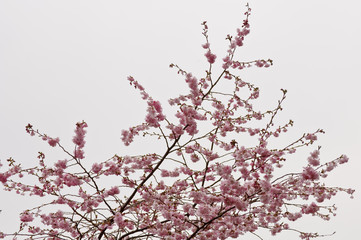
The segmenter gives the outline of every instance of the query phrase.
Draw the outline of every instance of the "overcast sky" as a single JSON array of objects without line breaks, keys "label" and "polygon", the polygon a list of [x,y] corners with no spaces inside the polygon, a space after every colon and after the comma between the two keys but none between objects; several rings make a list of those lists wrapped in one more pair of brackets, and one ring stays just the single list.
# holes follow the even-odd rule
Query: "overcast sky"
[{"label": "overcast sky", "polygon": [[[132,75],[145,86],[148,92],[157,99],[164,101],[186,90],[184,80],[168,67],[170,63],[176,63],[186,70],[201,78],[207,66],[201,46],[204,42],[200,23],[207,19],[211,45],[219,60],[224,56],[227,46],[226,35],[235,33],[235,29],[242,24],[246,2],[237,0],[204,0],[100,1],[86,0],[38,1],[0,0],[0,159],[4,162],[10,155],[25,166],[34,164],[38,151],[48,152],[56,158],[59,153],[49,148],[45,143],[26,134],[24,126],[28,123],[70,145],[75,123],[84,120],[88,122],[87,154],[93,161],[106,159],[116,153],[123,155],[134,150],[125,148],[120,140],[120,130],[143,121],[145,107],[138,94],[126,81],[127,75]],[[288,90],[288,97],[279,121],[291,119],[295,121],[293,136],[323,128],[326,132],[317,144],[322,145],[321,156],[323,161],[332,160],[342,154],[348,154],[350,162],[334,171],[326,182],[331,186],[352,187],[356,189],[355,199],[351,200],[346,194],[341,194],[334,200],[338,207],[338,216],[327,223],[310,217],[298,225],[303,229],[327,233],[338,232],[333,236],[326,239],[355,239],[359,234],[361,218],[361,161],[359,152],[361,147],[360,41],[361,5],[357,0],[299,0],[249,0],[252,9],[251,24],[251,33],[236,56],[242,61],[273,58],[274,66],[268,69],[251,69],[240,73],[243,79],[261,87],[260,102],[267,106],[274,106],[281,95],[279,89],[284,88]],[[0,230],[13,229],[19,210],[32,206],[32,202],[0,191]],[[275,239],[295,239],[297,234],[278,235]],[[244,239],[257,239],[247,235]]]}]

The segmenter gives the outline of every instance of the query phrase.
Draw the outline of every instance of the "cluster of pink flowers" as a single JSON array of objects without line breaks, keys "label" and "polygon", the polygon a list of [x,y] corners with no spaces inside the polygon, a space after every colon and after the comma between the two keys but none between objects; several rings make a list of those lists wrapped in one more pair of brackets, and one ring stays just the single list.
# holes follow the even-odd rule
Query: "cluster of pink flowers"
[{"label": "cluster of pink flowers", "polygon": [[208,29],[207,22],[205,21],[202,23],[203,27],[203,33],[201,33],[205,36],[206,40],[206,43],[201,46],[208,51],[205,53],[205,57],[206,57],[208,62],[211,64],[215,63],[216,58],[217,56],[211,52],[210,45],[210,43],[208,41]]},{"label": "cluster of pink flowers", "polygon": [[320,161],[319,157],[320,151],[318,150],[314,150],[316,151],[313,151],[308,159],[309,164],[313,166],[317,166],[320,165]]},{"label": "cluster of pink flowers", "polygon": [[[50,162],[41,151],[38,157],[39,164],[31,168],[23,168],[11,158],[7,160],[8,168],[0,173],[0,179],[6,190],[22,194],[36,195],[44,198],[44,204],[23,212],[20,216],[20,230],[15,233],[0,233],[0,239],[9,236],[28,239],[122,239],[211,240],[236,238],[248,232],[255,233],[259,228],[268,229],[273,236],[285,230],[293,230],[299,233],[302,240],[322,236],[317,233],[309,233],[292,229],[292,223],[307,214],[329,220],[336,208],[319,204],[341,192],[352,195],[353,189],[328,187],[321,181],[336,167],[347,162],[348,158],[345,154],[329,162],[321,163],[320,148],[313,150],[304,162],[304,167],[293,173],[282,174],[277,170],[286,164],[288,155],[296,153],[296,149],[313,145],[322,130],[306,134],[287,145],[278,149],[269,147],[269,143],[283,135],[293,124],[292,120],[282,125],[276,125],[274,118],[281,110],[287,91],[282,89],[282,97],[275,109],[263,112],[253,108],[253,101],[259,98],[260,89],[231,72],[252,66],[265,67],[272,66],[272,60],[259,60],[244,62],[233,60],[236,49],[243,46],[245,37],[250,33],[249,17],[251,10],[247,4],[246,18],[235,36],[226,36],[230,43],[220,75],[214,77],[210,70],[215,62],[217,56],[211,52],[206,21],[202,25],[206,42],[202,46],[207,51],[205,55],[209,68],[204,77],[198,78],[171,63],[184,78],[190,93],[169,100],[169,104],[175,109],[173,121],[164,114],[161,103],[153,99],[133,77],[127,77],[130,84],[140,91],[141,97],[147,104],[144,122],[121,132],[121,138],[126,146],[130,145],[139,134],[155,136],[164,141],[164,151],[137,156],[124,156],[114,155],[107,160],[95,162],[90,165],[83,163],[87,122],[76,123],[73,152],[66,150],[58,138],[51,138],[27,124],[26,131],[32,136],[39,136],[51,146],[61,148],[67,156]],[[233,82],[234,86],[230,91],[221,90],[223,82]],[[254,121],[267,121],[263,127],[255,127]],[[258,140],[254,146],[246,146],[249,138]],[[30,181],[24,177],[32,177]]]},{"label": "cluster of pink flowers", "polygon": [[22,222],[30,222],[34,220],[33,214],[26,212],[24,213],[20,216],[21,223]]},{"label": "cluster of pink flowers", "polygon": [[205,55],[209,63],[211,63],[211,64],[215,63],[216,57],[216,55],[212,53],[211,52],[209,49],[208,50]]},{"label": "cluster of pink flowers", "polygon": [[56,139],[50,138],[47,139],[47,140],[50,146],[55,147],[58,142],[59,144],[60,139],[59,141],[59,138],[54,138]]},{"label": "cluster of pink flowers", "polygon": [[147,114],[145,120],[147,124],[151,127],[155,127],[156,128],[160,126],[160,122],[164,120],[165,118],[165,117],[162,112],[162,108],[159,101],[155,101],[151,99],[147,102],[148,104]]},{"label": "cluster of pink flowers", "polygon": [[310,205],[306,206],[302,209],[303,213],[308,214],[314,214],[318,212],[320,208],[316,203],[312,202]]},{"label": "cluster of pink flowers", "polygon": [[86,122],[83,121],[76,124],[75,134],[76,134],[73,139],[73,143],[77,146],[75,150],[74,151],[74,157],[78,159],[83,159],[84,157],[84,153],[83,149],[85,145],[85,140],[84,140],[86,132],[85,128],[88,127]]}]

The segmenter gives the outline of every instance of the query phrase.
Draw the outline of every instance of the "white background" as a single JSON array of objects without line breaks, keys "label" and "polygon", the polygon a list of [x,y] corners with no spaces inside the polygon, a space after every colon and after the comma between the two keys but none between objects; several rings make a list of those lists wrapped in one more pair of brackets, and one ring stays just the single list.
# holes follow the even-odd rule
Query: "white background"
[{"label": "white background", "polygon": [[[145,86],[147,90],[154,98],[164,101],[186,91],[185,81],[167,66],[172,62],[201,78],[207,66],[201,46],[204,42],[201,32],[201,21],[208,20],[211,45],[219,60],[225,55],[227,43],[224,39],[227,34],[233,34],[242,23],[246,2],[235,0],[192,0],[174,1],[170,0],[138,1],[44,1],[0,0],[0,158],[3,164],[10,155],[24,166],[35,165],[38,151],[43,151],[55,161],[63,157],[60,151],[51,148],[39,139],[32,138],[25,133],[25,125],[30,122],[37,128],[53,137],[59,137],[64,145],[70,146],[75,122],[85,120],[89,125],[86,153],[90,162],[104,160],[116,153],[122,155],[138,149],[127,150],[120,141],[120,130],[143,121],[145,106],[137,93],[126,80],[127,75],[132,75]],[[261,87],[260,107],[274,106],[281,95],[279,89],[284,87],[289,92],[279,121],[295,120],[295,126],[289,136],[291,140],[303,133],[322,128],[327,132],[317,144],[322,145],[321,156],[324,161],[331,160],[344,153],[349,156],[351,162],[338,168],[326,181],[331,186],[351,187],[356,189],[355,198],[351,200],[346,194],[340,194],[334,201],[338,207],[338,216],[327,223],[310,217],[298,224],[299,229],[329,233],[338,233],[325,239],[356,239],[359,234],[361,209],[360,193],[361,189],[361,163],[359,151],[361,147],[360,43],[361,4],[355,0],[305,0],[301,1],[285,0],[249,1],[252,9],[251,33],[245,41],[245,45],[237,54],[238,60],[245,61],[263,58],[274,60],[274,67],[267,69],[248,69],[240,73],[242,78]],[[14,231],[18,212],[35,204],[31,198],[24,198],[0,191],[0,231]],[[278,234],[274,239],[297,239],[297,233]],[[305,156],[301,155],[297,160],[304,165]],[[267,233],[261,232],[265,239],[272,239]],[[257,239],[251,235],[247,235],[244,239]]]}]

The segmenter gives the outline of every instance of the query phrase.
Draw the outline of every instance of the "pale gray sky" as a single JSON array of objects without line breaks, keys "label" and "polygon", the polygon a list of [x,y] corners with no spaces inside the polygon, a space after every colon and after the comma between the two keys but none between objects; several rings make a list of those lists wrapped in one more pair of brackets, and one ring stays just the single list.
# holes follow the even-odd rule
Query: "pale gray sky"
[{"label": "pale gray sky", "polygon": [[[132,75],[143,84],[151,95],[163,101],[186,90],[185,82],[173,70],[168,68],[170,63],[176,63],[200,78],[207,66],[201,46],[204,42],[201,32],[201,21],[208,20],[211,45],[219,60],[225,55],[227,43],[224,39],[228,33],[233,34],[242,23],[245,1],[233,0],[206,0],[100,1],[86,0],[39,1],[0,0],[0,159],[4,162],[10,155],[25,166],[31,166],[35,161],[38,151],[47,152],[56,159],[60,152],[54,151],[39,139],[31,138],[25,133],[24,127],[28,122],[52,136],[59,136],[62,142],[70,146],[75,122],[85,120],[89,125],[87,156],[103,160],[116,153],[121,154],[129,152],[120,142],[120,131],[143,120],[144,104],[126,80],[127,75]],[[249,0],[252,9],[251,24],[251,33],[237,56],[244,61],[262,58],[274,60],[274,67],[267,69],[253,69],[240,73],[243,78],[260,86],[262,95],[259,102],[273,107],[280,95],[280,88],[288,89],[288,97],[279,121],[293,119],[296,125],[290,134],[294,136],[321,128],[327,131],[320,139],[322,161],[331,160],[344,153],[349,156],[350,162],[336,170],[326,182],[332,186],[354,187],[357,191],[352,201],[343,193],[334,200],[338,207],[338,216],[327,223],[311,218],[299,223],[301,229],[327,233],[337,231],[336,235],[327,239],[354,239],[358,236],[361,219],[361,161],[359,151],[361,147],[360,73],[361,39],[360,28],[361,16],[359,12],[361,5],[358,1],[310,0],[297,1],[287,0]],[[1,191],[0,206],[0,230],[13,229],[19,211],[34,204],[30,201]],[[297,235],[293,234],[278,235],[275,239],[295,239]],[[252,235],[245,239],[253,239]]]}]

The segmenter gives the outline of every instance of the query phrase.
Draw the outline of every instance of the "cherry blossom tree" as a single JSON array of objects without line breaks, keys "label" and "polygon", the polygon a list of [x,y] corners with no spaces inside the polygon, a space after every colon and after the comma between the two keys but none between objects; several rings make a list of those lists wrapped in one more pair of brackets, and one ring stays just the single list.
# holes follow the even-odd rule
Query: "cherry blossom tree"
[{"label": "cherry blossom tree", "polygon": [[[342,155],[327,163],[320,160],[320,147],[313,147],[318,135],[325,132],[320,129],[303,135],[286,145],[277,149],[269,147],[269,143],[276,140],[294,124],[292,120],[283,124],[276,124],[275,117],[280,113],[287,91],[281,88],[281,98],[273,109],[265,111],[256,110],[252,104],[259,97],[260,89],[253,84],[242,79],[236,72],[249,67],[268,68],[273,64],[272,60],[239,61],[234,59],[236,50],[243,46],[245,37],[250,33],[249,17],[252,10],[247,6],[243,23],[233,36],[226,36],[229,46],[221,64],[221,70],[215,74],[217,56],[212,52],[208,36],[207,22],[202,23],[203,29],[205,57],[209,66],[203,77],[197,77],[173,63],[169,66],[184,78],[189,92],[168,100],[173,112],[164,113],[162,104],[150,95],[139,82],[130,76],[127,80],[140,94],[147,106],[144,122],[121,132],[121,138],[126,146],[130,145],[139,134],[163,145],[163,151],[143,155],[123,156],[117,154],[102,162],[88,163],[84,151],[87,122],[77,122],[73,139],[74,150],[67,150],[58,138],[49,136],[36,129],[29,123],[26,127],[26,132],[45,141],[52,147],[61,149],[65,156],[57,161],[48,160],[43,152],[39,152],[37,165],[30,168],[24,168],[12,158],[8,158],[6,166],[1,165],[0,179],[5,189],[22,195],[39,196],[43,200],[43,204],[21,212],[19,230],[14,233],[0,233],[0,238],[11,237],[15,239],[158,239],[174,240],[205,239],[210,240],[236,238],[246,233],[251,233],[262,239],[257,233],[259,228],[268,229],[274,235],[283,231],[296,231],[302,240],[324,236],[318,233],[311,233],[293,228],[292,223],[307,214],[327,220],[335,214],[335,206],[323,204],[339,192],[345,192],[352,196],[353,190],[336,187],[327,187],[322,180],[336,167],[348,161],[347,155]],[[308,159],[304,159],[304,167],[297,172],[279,173],[288,157],[308,145],[311,149]],[[256,140],[256,144],[250,147],[245,140],[251,138]]]}]

